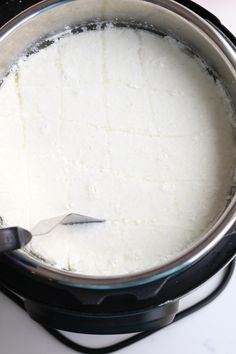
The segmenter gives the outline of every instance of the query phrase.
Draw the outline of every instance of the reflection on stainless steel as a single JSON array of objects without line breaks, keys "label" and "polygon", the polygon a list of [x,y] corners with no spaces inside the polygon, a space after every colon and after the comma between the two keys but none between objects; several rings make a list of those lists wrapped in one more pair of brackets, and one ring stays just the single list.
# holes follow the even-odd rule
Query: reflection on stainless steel
[{"label": "reflection on stainless steel", "polygon": [[47,219],[42,220],[35,225],[31,232],[34,236],[38,236],[45,235],[49,233],[53,230],[59,225],[72,225],[76,224],[93,223],[104,222],[105,220],[87,216],[74,213],[69,214],[55,217]]},{"label": "reflection on stainless steel", "polygon": [[[233,46],[215,27],[186,8],[170,0],[155,0],[151,1],[139,0],[63,0],[46,0],[39,4],[34,6],[11,21],[0,30],[0,51],[5,54],[0,56],[0,79],[5,75],[13,63],[34,44],[41,40],[46,36],[55,34],[64,30],[66,26],[73,26],[95,20],[118,21],[124,21],[133,25],[140,24],[151,26],[161,32],[172,36],[186,45],[194,52],[201,56],[222,81],[235,107],[236,99],[236,52]],[[197,245],[176,260],[162,267],[148,270],[144,272],[125,276],[111,277],[98,277],[84,276],[56,269],[37,260],[29,254],[18,251],[9,256],[17,264],[40,276],[64,283],[68,283],[75,287],[102,288],[127,287],[145,283],[171,275],[186,268],[209,252],[224,236],[234,223],[236,219],[236,197],[233,196],[227,207],[215,223],[201,238]]]}]

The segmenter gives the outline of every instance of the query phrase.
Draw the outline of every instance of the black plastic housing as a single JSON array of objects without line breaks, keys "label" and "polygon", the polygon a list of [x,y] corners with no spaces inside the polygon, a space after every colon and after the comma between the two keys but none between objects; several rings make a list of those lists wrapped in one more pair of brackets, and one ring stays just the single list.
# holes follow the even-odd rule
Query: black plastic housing
[{"label": "black plastic housing", "polygon": [[76,332],[99,334],[107,334],[137,332],[162,327],[172,322],[178,310],[178,303],[179,299],[195,289],[209,279],[233,259],[236,252],[236,233],[232,233],[227,236],[209,253],[200,261],[173,277],[143,285],[123,289],[101,290],[76,288],[53,282],[48,279],[40,279],[14,264],[7,255],[1,256],[0,261],[0,282],[24,298],[27,311],[33,319],[49,327]]}]

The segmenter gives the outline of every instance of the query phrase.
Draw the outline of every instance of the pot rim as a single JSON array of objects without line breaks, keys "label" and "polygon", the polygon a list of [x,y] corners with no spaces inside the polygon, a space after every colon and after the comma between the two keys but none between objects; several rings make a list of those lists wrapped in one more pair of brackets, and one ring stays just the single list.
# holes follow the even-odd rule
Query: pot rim
[{"label": "pot rim", "polygon": [[[214,248],[227,233],[236,220],[236,194],[232,199],[221,215],[208,231],[203,234],[198,243],[196,243],[191,248],[176,259],[160,267],[154,267],[145,271],[122,275],[112,276],[96,276],[82,275],[64,270],[58,269],[37,259],[26,253],[21,251],[16,251],[12,252],[7,255],[12,261],[34,275],[48,280],[70,285],[76,287],[95,289],[104,289],[125,288],[144,284],[164,278],[169,277],[179,272],[184,270],[199,260]],[[232,43],[227,39],[223,33],[217,30],[215,26],[204,19],[188,8],[172,0],[130,0],[134,2],[141,1],[163,7],[181,16],[205,34],[217,47],[223,54],[236,72],[236,52]],[[53,7],[72,2],[75,0],[44,0],[22,12],[6,23],[0,30],[0,41],[7,36],[18,27],[22,25],[30,19]]]}]

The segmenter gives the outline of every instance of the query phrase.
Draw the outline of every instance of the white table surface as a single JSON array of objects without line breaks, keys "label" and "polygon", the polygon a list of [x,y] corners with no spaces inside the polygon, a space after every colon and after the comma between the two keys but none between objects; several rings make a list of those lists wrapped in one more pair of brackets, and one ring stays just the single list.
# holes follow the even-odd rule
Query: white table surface
[{"label": "white table surface", "polygon": [[[164,329],[157,333],[126,349],[119,351],[122,354],[217,354],[236,354],[236,271],[229,285],[221,296],[205,308],[185,319]],[[65,347],[41,329],[39,325],[30,319],[27,314],[0,293],[0,354],[71,354],[75,352]],[[204,6],[220,18],[222,22],[236,35],[236,0],[198,0],[198,3]],[[76,340],[92,346],[101,345],[108,345],[121,336],[91,336],[72,334],[71,337]]]}]

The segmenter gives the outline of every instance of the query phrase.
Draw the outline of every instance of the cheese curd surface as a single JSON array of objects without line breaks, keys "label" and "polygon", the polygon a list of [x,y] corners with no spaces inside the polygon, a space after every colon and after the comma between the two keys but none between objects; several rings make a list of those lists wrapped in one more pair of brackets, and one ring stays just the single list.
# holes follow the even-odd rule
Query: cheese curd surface
[{"label": "cheese curd surface", "polygon": [[8,75],[0,88],[0,164],[2,171],[0,179],[0,213],[6,225],[18,225],[30,229],[42,219],[72,212],[106,219],[105,223],[58,227],[47,236],[35,237],[29,246],[31,252],[57,267],[83,274],[96,275],[114,275],[131,273],[162,265],[174,259],[197,241],[202,233],[215,219],[226,205],[233,179],[235,158],[232,108],[220,83],[210,76],[201,61],[186,54],[182,46],[169,37],[161,37],[147,31],[109,27],[66,36],[18,63],[17,68]]}]

